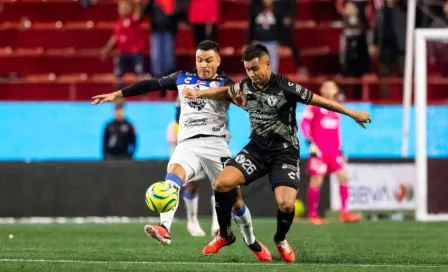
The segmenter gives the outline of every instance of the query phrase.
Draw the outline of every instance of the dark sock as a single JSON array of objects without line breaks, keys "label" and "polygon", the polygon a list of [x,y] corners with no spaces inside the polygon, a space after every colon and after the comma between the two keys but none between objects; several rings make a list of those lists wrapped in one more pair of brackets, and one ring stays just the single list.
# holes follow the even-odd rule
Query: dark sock
[{"label": "dark sock", "polygon": [[274,242],[278,242],[282,241],[286,239],[286,235],[290,228],[294,218],[294,210],[290,213],[284,213],[279,210],[278,209],[277,218],[277,231],[274,237]]},{"label": "dark sock", "polygon": [[257,240],[252,244],[247,246],[251,249],[251,250],[257,252],[261,252],[262,250],[262,248],[258,241]]},{"label": "dark sock", "polygon": [[231,230],[231,218],[232,204],[234,201],[235,194],[235,190],[227,192],[219,192],[215,191],[215,207],[217,215],[218,222],[220,227],[220,236],[225,238],[228,240],[233,239],[234,236]]}]

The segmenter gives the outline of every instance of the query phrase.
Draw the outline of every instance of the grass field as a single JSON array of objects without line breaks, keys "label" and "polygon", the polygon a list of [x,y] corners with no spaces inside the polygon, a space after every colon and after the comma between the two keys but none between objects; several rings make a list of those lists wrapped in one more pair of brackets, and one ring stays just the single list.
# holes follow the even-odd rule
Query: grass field
[{"label": "grass field", "polygon": [[[163,247],[145,237],[142,224],[65,224],[31,225],[20,224],[0,225],[0,271],[94,271],[117,270],[140,271],[243,271],[338,271],[448,271],[448,223],[395,222],[391,221],[369,222],[353,225],[344,225],[334,222],[324,226],[311,226],[303,222],[294,223],[287,240],[295,247],[297,259],[295,264],[282,263],[272,241],[276,225],[275,220],[263,219],[255,219],[254,223],[256,235],[272,252],[274,259],[272,264],[258,263],[253,255],[243,244],[239,235],[237,243],[223,250],[216,256],[201,256],[202,247],[212,240],[210,236],[198,238],[191,237],[187,234],[185,222],[180,221],[173,224],[173,243],[167,247]],[[202,225],[208,232],[210,222],[203,219]],[[9,234],[14,234],[14,239],[9,239]]]}]

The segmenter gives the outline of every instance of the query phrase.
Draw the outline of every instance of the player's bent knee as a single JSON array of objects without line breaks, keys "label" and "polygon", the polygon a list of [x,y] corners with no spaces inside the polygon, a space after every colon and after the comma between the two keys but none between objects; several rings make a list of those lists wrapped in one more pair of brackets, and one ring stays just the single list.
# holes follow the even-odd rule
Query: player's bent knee
[{"label": "player's bent knee", "polygon": [[295,198],[288,198],[278,197],[277,199],[277,203],[280,211],[284,213],[290,213],[294,211],[295,205]]},{"label": "player's bent knee", "polygon": [[177,176],[183,180],[183,182],[185,182],[186,176],[186,172],[184,168],[180,164],[174,163],[175,164],[171,164],[168,170],[168,174],[169,173],[173,174]]},{"label": "player's bent knee", "polygon": [[281,212],[286,213],[292,213],[294,210],[294,202],[289,201],[286,201],[278,203],[279,209]]},{"label": "player's bent knee", "polygon": [[213,189],[218,192],[229,192],[232,188],[227,181],[223,180],[217,180],[213,186]]}]

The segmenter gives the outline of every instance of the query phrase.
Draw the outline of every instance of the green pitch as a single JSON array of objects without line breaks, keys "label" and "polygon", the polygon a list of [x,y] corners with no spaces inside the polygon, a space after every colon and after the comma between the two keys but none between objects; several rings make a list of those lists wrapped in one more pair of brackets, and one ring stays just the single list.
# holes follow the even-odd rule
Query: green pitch
[{"label": "green pitch", "polygon": [[[311,226],[303,222],[295,223],[288,236],[288,241],[296,249],[297,261],[293,264],[286,264],[280,261],[272,240],[276,224],[274,220],[257,218],[254,222],[256,236],[270,249],[275,261],[271,264],[258,263],[253,255],[242,243],[238,230],[234,228],[239,240],[230,247],[224,248],[217,256],[201,256],[202,247],[212,240],[210,236],[198,238],[190,237],[187,232],[185,222],[176,222],[173,226],[173,243],[167,247],[161,247],[153,240],[148,239],[143,232],[143,224],[86,224],[82,225],[66,224],[42,225],[0,225],[0,271],[97,271],[116,270],[139,271],[243,271],[349,271],[448,271],[448,223],[440,223],[394,222],[390,221],[368,222],[352,225],[344,225],[334,222],[324,226]],[[210,224],[209,220],[201,220],[203,229],[209,232]],[[13,234],[14,238],[10,239],[8,234]]]}]

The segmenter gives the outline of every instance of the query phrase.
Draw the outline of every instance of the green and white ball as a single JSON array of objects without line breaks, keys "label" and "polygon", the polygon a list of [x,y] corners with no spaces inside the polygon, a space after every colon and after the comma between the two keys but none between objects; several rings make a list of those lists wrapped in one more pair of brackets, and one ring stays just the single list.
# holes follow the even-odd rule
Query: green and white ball
[{"label": "green and white ball", "polygon": [[150,186],[146,192],[145,199],[146,203],[150,210],[158,213],[162,213],[167,212],[173,209],[176,205],[178,201],[178,196],[176,188],[169,183],[164,181],[160,181],[155,183]]}]

